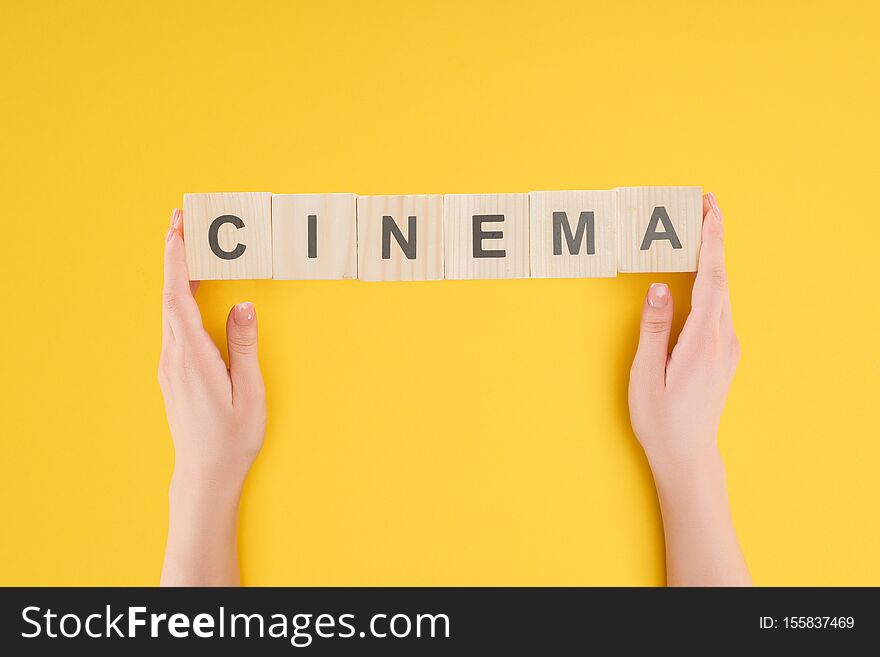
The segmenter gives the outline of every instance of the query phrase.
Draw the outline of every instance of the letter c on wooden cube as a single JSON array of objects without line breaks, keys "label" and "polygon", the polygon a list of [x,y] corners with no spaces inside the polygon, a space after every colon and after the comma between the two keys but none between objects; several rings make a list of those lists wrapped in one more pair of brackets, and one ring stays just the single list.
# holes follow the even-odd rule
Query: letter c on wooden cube
[{"label": "letter c on wooden cube", "polygon": [[184,194],[184,232],[189,278],[195,280],[266,279],[272,277],[271,193],[207,193],[207,194]]}]

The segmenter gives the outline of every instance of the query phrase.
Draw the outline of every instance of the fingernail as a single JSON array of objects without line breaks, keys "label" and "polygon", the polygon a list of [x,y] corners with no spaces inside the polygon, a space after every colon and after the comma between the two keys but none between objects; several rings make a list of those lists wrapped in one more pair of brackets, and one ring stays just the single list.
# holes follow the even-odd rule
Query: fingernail
[{"label": "fingernail", "polygon": [[168,231],[166,235],[166,242],[170,241],[175,231],[175,229],[173,226],[168,229]]},{"label": "fingernail", "polygon": [[255,310],[253,304],[250,302],[241,302],[234,307],[233,318],[235,323],[240,326],[249,326],[254,321],[255,315]]},{"label": "fingernail", "polygon": [[669,294],[668,285],[661,283],[655,283],[650,285],[648,293],[648,302],[651,307],[658,308],[662,308],[667,306],[669,301]]},{"label": "fingernail", "polygon": [[710,206],[713,211],[716,215],[719,220],[723,220],[723,214],[720,209],[717,203],[715,196],[712,192],[708,192],[707,195]]},{"label": "fingernail", "polygon": [[179,209],[175,208],[172,213],[171,220],[171,228],[177,228],[179,224],[181,216],[181,213]]}]

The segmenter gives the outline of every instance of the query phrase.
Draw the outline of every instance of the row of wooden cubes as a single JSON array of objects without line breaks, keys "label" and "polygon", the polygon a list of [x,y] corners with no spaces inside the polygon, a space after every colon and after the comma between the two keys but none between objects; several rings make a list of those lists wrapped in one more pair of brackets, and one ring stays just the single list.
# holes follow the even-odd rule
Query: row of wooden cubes
[{"label": "row of wooden cubes", "polygon": [[189,273],[192,280],[241,279],[331,280],[359,278],[368,281],[523,278],[532,277],[569,278],[611,277],[620,272],[696,271],[703,215],[700,187],[623,187],[598,191],[554,191],[506,194],[397,195],[228,193],[186,194],[184,198],[185,236]]}]

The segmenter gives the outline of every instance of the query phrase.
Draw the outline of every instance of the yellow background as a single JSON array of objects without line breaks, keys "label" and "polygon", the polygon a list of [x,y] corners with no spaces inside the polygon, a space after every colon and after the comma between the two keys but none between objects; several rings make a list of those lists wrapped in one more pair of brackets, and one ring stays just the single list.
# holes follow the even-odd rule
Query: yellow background
[{"label": "yellow background", "polygon": [[[0,173],[3,194],[0,412],[0,584],[157,584],[167,521],[166,492],[174,457],[156,377],[160,340],[161,253],[170,212],[187,191],[414,193],[503,192],[648,184],[696,184],[715,192],[725,213],[735,321],[745,352],[722,422],[721,439],[736,526],[757,584],[880,584],[880,466],[878,307],[878,10],[868,2],[276,2],[28,2],[4,2],[0,14]],[[205,283],[198,296],[208,328],[221,341],[228,306],[248,298],[257,304],[270,415],[266,444],[249,478],[242,504],[240,542],[244,583],[304,585],[660,584],[664,581],[661,525],[649,471],[629,428],[625,391],[643,293],[653,279],[671,283],[680,322],[688,306],[690,275],[624,275],[612,280],[524,280],[385,284],[263,281]]]}]

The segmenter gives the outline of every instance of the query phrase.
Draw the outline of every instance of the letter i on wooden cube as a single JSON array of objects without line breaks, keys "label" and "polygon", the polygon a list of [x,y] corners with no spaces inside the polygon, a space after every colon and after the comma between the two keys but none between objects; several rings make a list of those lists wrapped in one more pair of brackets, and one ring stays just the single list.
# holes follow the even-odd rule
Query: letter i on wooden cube
[{"label": "letter i on wooden cube", "polygon": [[357,252],[356,195],[349,193],[328,194],[277,194],[272,196],[273,265],[275,280],[336,280],[357,278]]},{"label": "letter i on wooden cube", "polygon": [[249,279],[265,279],[272,277],[271,193],[207,193],[207,194],[184,194],[184,233],[189,276],[191,280]]},{"label": "letter i on wooden cube", "polygon": [[559,191],[531,192],[529,208],[530,220],[530,257],[532,277],[553,278],[572,278],[613,277],[617,275],[617,193],[613,190],[600,191]]},{"label": "letter i on wooden cube", "polygon": [[700,187],[618,187],[618,242],[619,246],[618,271],[627,273],[650,272],[683,272],[696,271],[701,241],[702,219],[702,197]]},{"label": "letter i on wooden cube", "polygon": [[447,279],[482,279],[529,278],[529,194],[454,194],[444,196],[443,209],[444,216],[445,272]]},{"label": "letter i on wooden cube", "polygon": [[394,281],[439,280],[444,278],[443,247],[443,201],[441,195],[397,195],[393,196],[361,196],[357,198],[358,254],[359,279],[365,281]]}]

